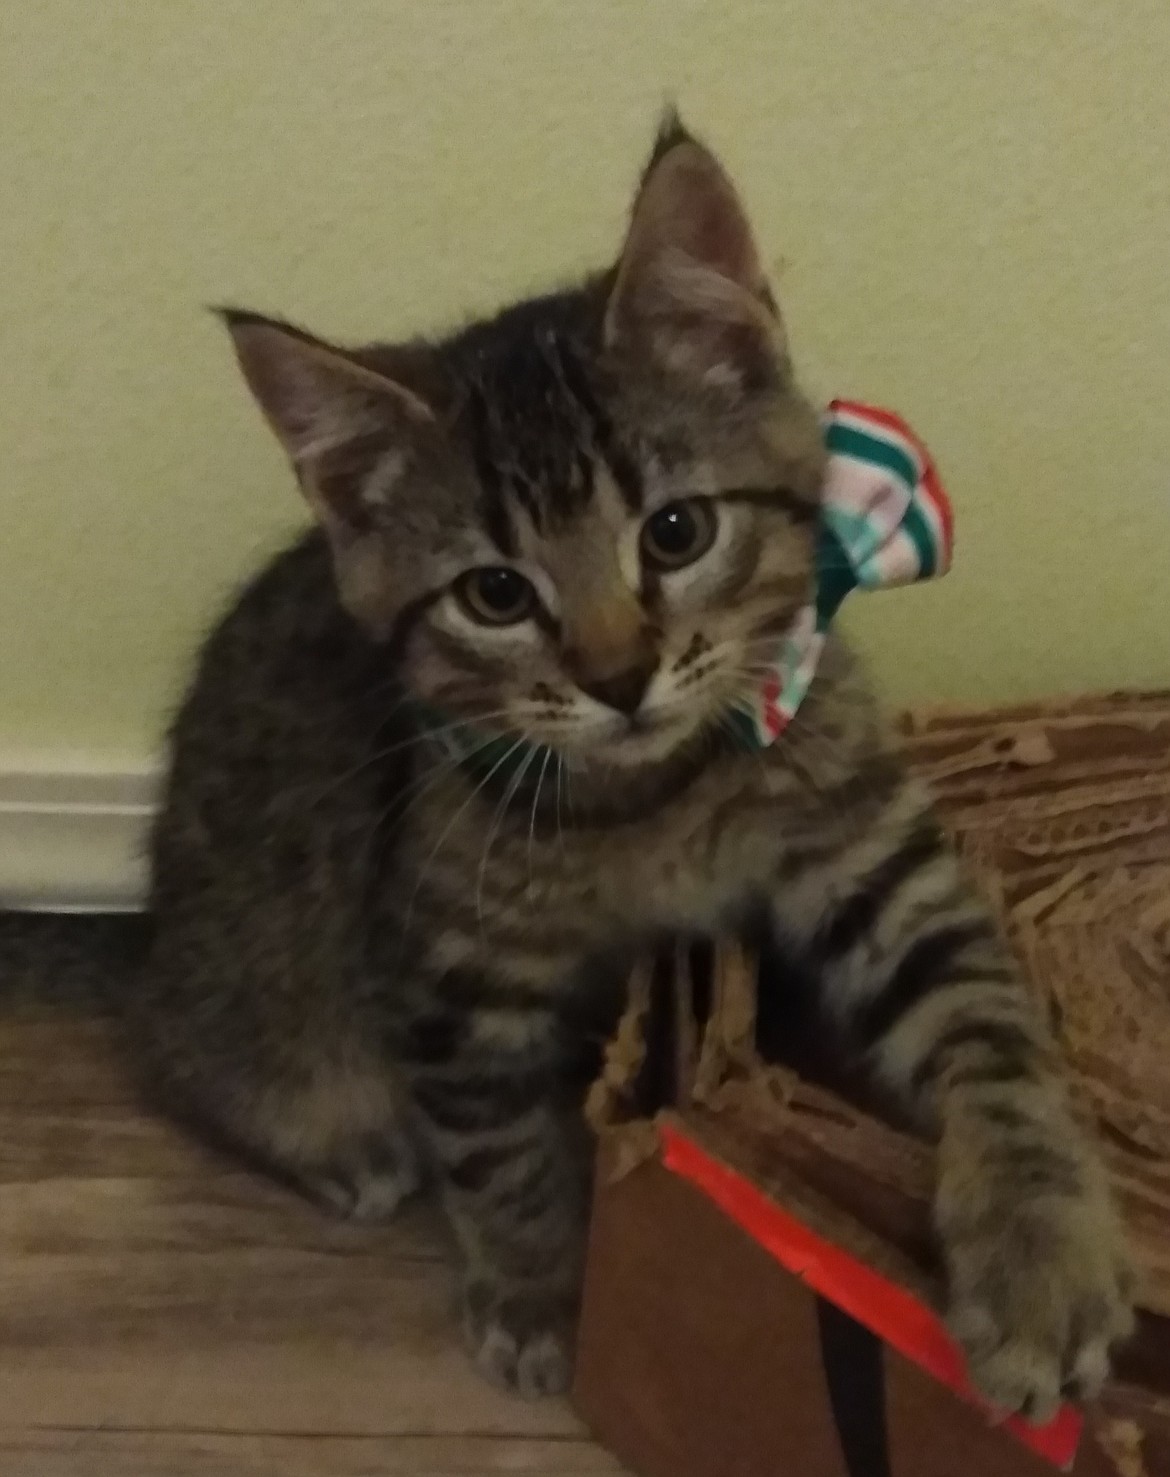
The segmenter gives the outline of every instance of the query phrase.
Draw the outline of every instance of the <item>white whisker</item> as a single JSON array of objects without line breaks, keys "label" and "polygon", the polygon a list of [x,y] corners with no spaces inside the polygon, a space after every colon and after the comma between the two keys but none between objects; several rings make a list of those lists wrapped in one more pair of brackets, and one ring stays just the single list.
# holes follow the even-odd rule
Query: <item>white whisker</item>
[{"label": "white whisker", "polygon": [[546,747],[544,760],[537,778],[529,819],[528,852],[528,862],[529,890],[533,885],[533,855],[536,818],[540,793],[552,754],[551,748]]},{"label": "white whisker", "polygon": [[402,929],[403,941],[407,937],[415,903],[428,870],[442,846],[458,821],[500,768],[526,740],[522,737],[517,739],[491,766],[456,810],[421,867],[410,899]]},{"label": "white whisker", "polygon": [[[533,756],[537,751],[536,747],[531,747],[512,777],[494,811],[482,852],[477,874],[476,895],[476,915],[482,934],[483,926],[482,897],[487,867],[491,850],[510,803],[521,783]],[[505,757],[516,751],[514,746]]]}]

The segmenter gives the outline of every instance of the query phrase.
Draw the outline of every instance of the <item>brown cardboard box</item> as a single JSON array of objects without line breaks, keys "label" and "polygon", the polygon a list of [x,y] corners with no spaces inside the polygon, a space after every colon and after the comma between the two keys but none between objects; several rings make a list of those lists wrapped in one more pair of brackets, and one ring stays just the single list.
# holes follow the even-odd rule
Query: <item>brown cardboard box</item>
[{"label": "brown cardboard box", "polygon": [[1064,1466],[1081,1477],[1170,1477],[1170,966],[1170,700],[1148,697],[907,725],[911,756],[932,778],[961,845],[978,868],[1033,979],[1052,1005],[1083,1108],[1097,1117],[1142,1275],[1140,1330],[1100,1405],[1086,1416],[1066,1408],[1052,1428],[994,1427],[963,1386],[960,1365],[933,1310],[939,1302],[929,1232],[932,1151],[799,1072],[763,1059],[756,1004],[784,987],[772,977],[758,993],[758,962],[723,950],[713,964],[687,953],[636,978],[631,1006],[589,1105],[602,1139],[578,1357],[576,1404],[596,1434],[643,1477],[1038,1477]]}]

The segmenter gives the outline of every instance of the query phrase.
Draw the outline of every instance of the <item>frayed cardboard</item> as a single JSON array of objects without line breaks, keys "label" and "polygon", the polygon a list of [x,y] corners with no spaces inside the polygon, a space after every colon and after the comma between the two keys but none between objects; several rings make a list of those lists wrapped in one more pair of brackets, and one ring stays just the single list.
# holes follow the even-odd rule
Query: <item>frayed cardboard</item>
[{"label": "frayed cardboard", "polygon": [[1118,1477],[1152,1477],[1143,1457],[1144,1434],[1136,1422],[1125,1419],[1103,1419],[1097,1427],[1097,1439],[1103,1450],[1116,1467]]},{"label": "frayed cardboard", "polygon": [[634,1121],[606,1129],[603,1134],[609,1148],[605,1160],[604,1185],[614,1185],[658,1155],[660,1148],[659,1121],[655,1119]]},{"label": "frayed cardboard", "polygon": [[588,1091],[585,1104],[586,1121],[592,1130],[599,1134],[633,1115],[632,1095],[633,1086],[644,1063],[647,1049],[647,1023],[650,1006],[652,964],[646,961],[636,968],[630,977],[627,1005],[614,1035],[606,1047],[601,1072]]},{"label": "frayed cardboard", "polygon": [[711,982],[711,1012],[698,1046],[698,1059],[693,1078],[693,1098],[698,1101],[708,1101],[730,1074],[736,1071],[751,1072],[757,1063],[755,1043],[757,972],[755,964],[746,951],[735,945],[729,945],[716,951]]}]

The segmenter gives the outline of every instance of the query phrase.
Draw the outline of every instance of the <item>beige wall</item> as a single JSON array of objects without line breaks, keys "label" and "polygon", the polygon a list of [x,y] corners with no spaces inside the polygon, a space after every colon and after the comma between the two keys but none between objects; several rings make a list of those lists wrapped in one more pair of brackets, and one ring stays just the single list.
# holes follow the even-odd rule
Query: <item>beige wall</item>
[{"label": "beige wall", "polygon": [[290,314],[329,334],[362,336],[438,324],[604,258],[613,248],[660,98],[672,91],[739,177],[778,275],[797,353],[813,390],[868,396],[901,409],[933,445],[958,505],[958,569],[940,588],[870,598],[852,613],[894,698],[981,700],[1122,683],[1170,683],[1170,11],[1168,0],[609,0],[41,0],[4,6],[0,57],[0,758],[74,750],[115,761],[152,749],[197,634],[236,580],[301,517],[280,458],[238,384],[224,339],[199,305],[228,299]]}]

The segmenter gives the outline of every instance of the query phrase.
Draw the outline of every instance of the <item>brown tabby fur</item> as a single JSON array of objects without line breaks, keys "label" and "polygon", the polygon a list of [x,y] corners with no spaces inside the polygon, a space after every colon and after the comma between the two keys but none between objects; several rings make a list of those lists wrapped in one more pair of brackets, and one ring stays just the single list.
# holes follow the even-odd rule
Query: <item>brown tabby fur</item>
[{"label": "brown tabby fur", "polygon": [[[980,1385],[1002,1406],[1047,1414],[1062,1388],[1094,1389],[1128,1317],[1117,1231],[1096,1159],[1074,1125],[1050,1044],[983,905],[972,895],[926,804],[890,756],[866,688],[835,643],[792,727],[770,750],[745,754],[726,733],[726,717],[753,688],[763,656],[809,594],[823,456],[817,418],[794,385],[778,316],[741,205],[714,156],[671,122],[644,176],[618,265],[578,289],[523,303],[442,341],[344,351],[250,313],[226,315],[242,366],[322,525],[257,577],[209,640],[173,732],[173,769],[153,845],[155,944],[131,1013],[141,1053],[172,1103],[323,1201],[356,1216],[389,1213],[425,1171],[436,1178],[464,1251],[466,1336],[485,1373],[528,1394],[563,1388],[579,1278],[589,1162],[578,1106],[632,957],[671,931],[762,930],[818,978],[824,1030],[841,1056],[941,1139],[937,1219],[957,1327]],[[674,573],[638,554],[645,520],[677,499],[699,499],[718,524],[713,547]],[[477,625],[458,598],[462,575],[483,565],[520,570],[537,592],[528,617],[507,626]],[[466,735],[497,742],[478,763]]]}]

